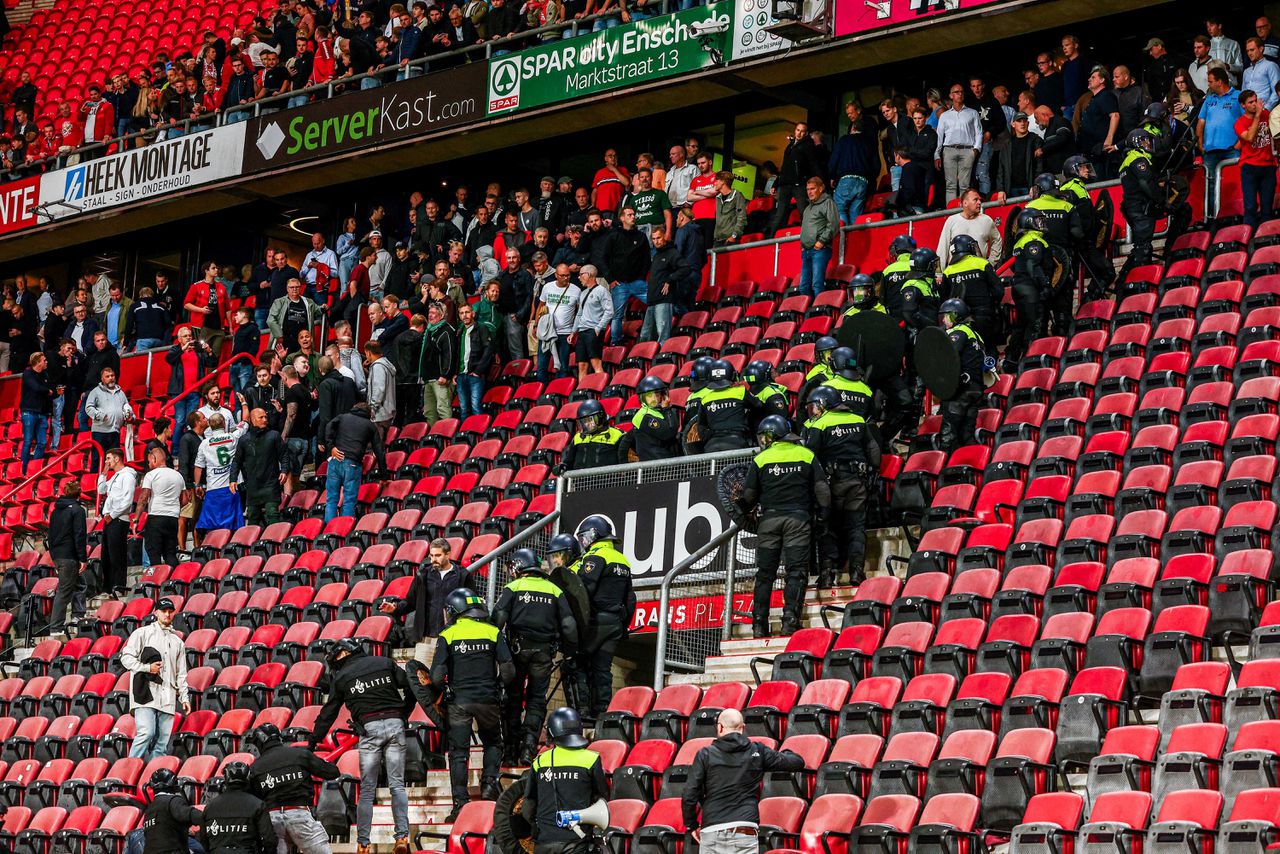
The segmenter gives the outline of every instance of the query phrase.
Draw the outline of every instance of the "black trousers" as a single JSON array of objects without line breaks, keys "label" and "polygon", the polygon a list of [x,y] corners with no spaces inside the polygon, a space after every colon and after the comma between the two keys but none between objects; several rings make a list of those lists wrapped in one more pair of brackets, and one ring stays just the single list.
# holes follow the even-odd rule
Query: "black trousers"
[{"label": "black trousers", "polygon": [[785,564],[784,601],[784,622],[798,621],[803,603],[808,580],[811,549],[811,525],[807,518],[794,515],[766,515],[760,522],[757,531],[757,569],[754,586],[753,609],[753,623],[767,625],[770,600],[780,564]]},{"label": "black trousers", "polygon": [[245,509],[246,524],[265,526],[281,521],[280,507],[281,495],[272,496],[268,495],[258,494],[247,497]]},{"label": "black trousers", "polygon": [[448,758],[452,796],[455,804],[467,803],[470,799],[468,784],[468,765],[473,727],[479,734],[483,749],[482,784],[497,779],[500,767],[502,744],[502,731],[500,710],[497,704],[492,702],[474,703],[463,701],[450,703],[447,708],[448,730]]},{"label": "black trousers", "polygon": [[793,200],[801,217],[808,204],[808,199],[804,184],[799,185],[775,185],[776,194],[774,211],[769,226],[769,236],[786,227]]},{"label": "black trousers", "polygon": [[876,388],[882,393],[884,410],[882,437],[885,446],[906,429],[912,425],[913,407],[913,399],[905,376],[901,372],[876,382]]},{"label": "black trousers", "polygon": [[153,564],[165,564],[172,568],[178,564],[178,542],[177,538],[178,518],[165,516],[148,516],[143,535],[148,557]]},{"label": "black trousers", "polygon": [[623,624],[619,615],[604,613],[598,615],[589,643],[584,644],[583,650],[580,654],[577,674],[579,702],[584,708],[579,710],[587,717],[597,718],[606,711],[613,695],[613,678],[612,665],[618,646],[625,637],[627,627]]},{"label": "black trousers", "polygon": [[851,474],[832,475],[831,490],[831,507],[821,542],[823,559],[827,566],[835,568],[846,562],[851,576],[856,580],[865,577],[866,519],[868,492],[866,484],[862,479]]},{"label": "black trousers", "polygon": [[1043,335],[1044,315],[1043,295],[1040,288],[1035,281],[1024,277],[1015,277],[1012,289],[1014,302],[1017,309],[1018,323],[1013,332],[1006,356],[1010,361],[1015,361],[1024,355],[1032,342]]},{"label": "black trousers", "polygon": [[940,439],[943,450],[949,451],[959,446],[975,443],[977,417],[983,390],[978,387],[968,387],[959,391],[955,397],[941,404],[942,424]]},{"label": "black trousers", "polygon": [[101,557],[102,575],[102,582],[105,592],[127,587],[128,559],[127,541],[129,530],[129,522],[124,519],[113,519],[104,526]]},{"label": "black trousers", "polygon": [[550,647],[525,647],[515,654],[513,662],[516,674],[514,682],[508,688],[505,737],[509,748],[513,750],[518,749],[522,739],[536,742],[542,729],[547,711],[547,695],[550,689],[553,671],[553,659]]},{"label": "black trousers", "polygon": [[[1132,247],[1117,280],[1123,285],[1132,269],[1150,263],[1153,250],[1152,245],[1156,223],[1156,219],[1145,204],[1131,204],[1122,202],[1121,210],[1130,227],[1132,238]],[[1136,292],[1125,290],[1124,295]]]},{"label": "black trousers", "polygon": [[87,608],[86,596],[87,586],[83,576],[80,571],[80,563],[74,560],[57,559],[53,563],[58,576],[58,584],[56,588],[49,623],[50,629],[64,629],[67,624],[67,609],[70,604],[73,618],[79,618],[85,615]]}]

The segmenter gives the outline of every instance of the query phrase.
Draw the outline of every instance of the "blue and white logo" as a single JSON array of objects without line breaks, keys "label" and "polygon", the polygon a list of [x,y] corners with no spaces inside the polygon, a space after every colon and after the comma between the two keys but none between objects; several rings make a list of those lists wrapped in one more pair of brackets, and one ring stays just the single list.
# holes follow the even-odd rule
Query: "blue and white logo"
[{"label": "blue and white logo", "polygon": [[64,201],[75,201],[81,199],[84,195],[86,179],[86,167],[83,166],[72,170],[67,175],[64,196]]}]

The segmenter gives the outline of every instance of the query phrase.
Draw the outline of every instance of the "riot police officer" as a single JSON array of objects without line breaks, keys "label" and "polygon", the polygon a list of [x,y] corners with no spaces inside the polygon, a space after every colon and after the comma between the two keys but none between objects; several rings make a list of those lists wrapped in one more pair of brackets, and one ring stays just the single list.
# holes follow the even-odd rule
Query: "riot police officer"
[{"label": "riot police officer", "polygon": [[711,368],[707,387],[701,396],[698,408],[694,416],[697,420],[703,451],[708,453],[721,451],[742,449],[748,447],[749,415],[750,404],[745,387],[735,382],[733,366],[725,360],[716,360]]},{"label": "riot police officer", "polygon": [[855,274],[852,278],[849,285],[849,306],[843,311],[842,319],[853,317],[864,311],[872,311],[887,314],[886,307],[876,298],[875,283],[871,276],[864,274]]},{"label": "riot police officer", "polygon": [[757,568],[754,587],[752,615],[753,637],[770,637],[770,601],[780,562],[785,564],[784,601],[782,634],[791,634],[798,630],[808,580],[813,522],[825,523],[831,495],[821,463],[791,430],[789,423],[779,416],[771,416],[762,420],[757,432],[760,449],[749,466],[740,506],[749,513],[759,507],[760,517],[757,527]]},{"label": "riot police officer", "polygon": [[257,727],[251,735],[259,755],[250,768],[250,792],[262,800],[269,812],[272,826],[282,848],[291,847],[302,854],[330,854],[328,833],[313,813],[316,780],[335,780],[340,774],[337,766],[320,758],[309,748],[284,745],[281,732],[275,724],[267,723]]},{"label": "riot police officer", "polygon": [[690,369],[690,393],[686,398],[681,439],[684,453],[690,455],[703,453],[703,438],[699,435],[697,414],[701,404],[702,397],[706,393],[712,367],[715,365],[716,359],[703,355],[694,360]]},{"label": "riot police officer", "polygon": [[409,844],[408,798],[403,778],[406,744],[406,724],[415,702],[405,670],[388,657],[367,655],[359,641],[353,638],[344,638],[333,643],[327,656],[332,676],[328,698],[317,718],[308,744],[311,749],[324,740],[344,705],[349,711],[353,729],[359,737],[361,782],[357,807],[357,844],[369,846],[375,793],[384,768],[390,793],[396,843]]},{"label": "riot police officer", "polygon": [[1158,172],[1164,172],[1169,166],[1169,160],[1173,150],[1173,139],[1168,110],[1162,101],[1153,101],[1145,110],[1141,128],[1151,135],[1153,143],[1152,148],[1152,163]]},{"label": "riot police officer", "polygon": [[831,361],[834,351],[840,346],[838,340],[831,336],[822,336],[814,343],[814,363],[806,374],[804,382],[801,387],[799,395],[799,400],[807,400],[808,393],[813,389],[829,380],[835,375],[831,367]]},{"label": "riot police officer", "polygon": [[191,805],[175,772],[166,768],[160,768],[152,774],[149,784],[154,797],[142,816],[142,827],[144,831],[144,851],[150,854],[188,854],[189,827],[200,822],[201,811]]},{"label": "riot police officer", "polygon": [[270,817],[270,813],[262,800],[249,792],[250,770],[246,762],[232,761],[222,769],[223,790],[204,807],[198,839],[208,854],[275,854],[278,842]]},{"label": "riot police officer", "polygon": [[888,313],[895,318],[900,316],[901,287],[911,276],[911,253],[917,249],[916,241],[910,235],[900,234],[893,238],[889,250],[889,262],[881,274],[881,299]]},{"label": "riot police officer", "polygon": [[908,278],[902,283],[900,312],[898,316],[912,340],[919,330],[935,324],[938,302],[935,280],[938,258],[937,253],[925,246],[912,251],[910,258],[910,269]]},{"label": "riot police officer", "polygon": [[1005,287],[987,259],[981,255],[977,242],[971,235],[961,234],[953,238],[950,245],[951,262],[943,272],[943,291],[950,298],[964,299],[972,314],[974,327],[987,343],[994,346],[999,340],[1002,326],[1000,312]]},{"label": "riot police officer", "polygon": [[[882,394],[881,407],[881,439],[884,444],[891,442],[909,425],[912,417],[912,399],[901,363],[892,370],[886,370],[884,366],[878,365],[865,384]],[[886,306],[877,299],[874,283],[869,276],[857,273],[850,282],[850,303],[842,318],[842,323],[868,311],[889,316]],[[909,267],[909,258],[902,262]]]},{"label": "riot police officer", "polygon": [[1036,211],[1024,210],[1019,213],[1017,224],[1019,235],[1013,247],[1013,295],[1019,322],[1013,333],[1006,355],[1007,362],[1014,364],[1025,354],[1031,343],[1045,333],[1045,320],[1046,304],[1054,274],[1055,260],[1043,232],[1043,216]]},{"label": "riot police officer", "polygon": [[633,454],[636,460],[642,462],[669,459],[680,456],[679,429],[679,418],[674,408],[670,406],[667,383],[659,377],[647,376],[638,383],[636,389],[641,405],[632,418],[632,428],[621,440],[621,454],[624,461],[630,460]]},{"label": "riot police officer", "polygon": [[786,387],[773,381],[774,375],[772,366],[767,362],[755,359],[746,366],[743,376],[747,384],[749,397],[753,402],[753,416],[755,424],[766,415],[775,414],[789,417],[790,404]]},{"label": "riot police officer", "polygon": [[841,403],[848,411],[856,413],[864,419],[870,418],[873,400],[872,390],[863,379],[857,364],[855,354],[851,348],[839,347],[833,355],[832,362],[834,374],[831,379],[823,383],[821,387],[829,388],[835,391]]},{"label": "riot police officer", "polygon": [[973,329],[967,305],[960,298],[945,301],[940,309],[939,322],[956,350],[960,363],[960,382],[956,395],[941,404],[942,424],[940,439],[942,450],[949,452],[959,445],[973,443],[976,439],[976,421],[982,392],[986,356],[985,345],[978,333]]},{"label": "riot police officer", "polygon": [[1119,281],[1126,285],[1129,272],[1134,268],[1149,263],[1152,258],[1152,243],[1157,219],[1164,208],[1165,198],[1159,186],[1152,158],[1155,141],[1151,134],[1142,128],[1136,128],[1129,133],[1125,141],[1126,152],[1120,166],[1120,177],[1123,194],[1121,210],[1130,227],[1132,247],[1119,276]]},{"label": "riot police officer", "polygon": [[1090,294],[1092,298],[1100,299],[1116,280],[1114,267],[1099,246],[1099,223],[1093,199],[1084,183],[1094,179],[1094,170],[1088,158],[1082,155],[1074,155],[1066,160],[1063,167],[1063,173],[1067,180],[1060,186],[1060,192],[1073,206],[1069,229],[1072,249],[1076,258],[1088,273],[1091,279]]},{"label": "riot police officer", "polygon": [[[531,824],[535,843],[534,854],[558,854],[581,840],[573,828],[558,820],[558,812],[580,811],[608,797],[608,785],[600,755],[586,748],[589,742],[583,735],[581,718],[573,708],[561,707],[550,713],[546,729],[553,746],[534,760],[521,807],[521,815]],[[585,834],[595,834],[592,827],[580,827]]]},{"label": "riot police officer", "polygon": [[819,544],[822,563],[818,577],[819,588],[830,588],[837,577],[840,564],[847,561],[851,584],[858,584],[865,579],[866,513],[870,487],[879,471],[881,451],[863,418],[847,409],[832,388],[824,386],[814,390],[808,401],[809,420],[804,443],[813,453],[830,479],[831,507]]},{"label": "riot police officer", "polygon": [[448,759],[453,806],[446,823],[453,821],[470,798],[468,786],[468,763],[473,725],[478,732],[483,748],[481,799],[494,800],[500,792],[499,771],[502,750],[501,685],[510,683],[514,675],[511,652],[499,631],[490,621],[483,599],[469,589],[461,588],[451,592],[446,599],[446,610],[452,621],[439,635],[431,668],[431,683],[451,691],[447,704],[448,734]]},{"label": "riot police officer", "polygon": [[548,572],[532,550],[523,547],[513,553],[512,568],[517,575],[500,594],[494,608],[493,623],[505,635],[513,660],[515,675],[507,699],[505,745],[509,764],[527,765],[533,760],[546,713],[547,694],[550,689],[555,656],[559,650],[569,659],[577,655],[578,627],[564,592],[548,578]]},{"label": "riot police officer", "polygon": [[[584,703],[587,717],[594,720],[606,711],[613,694],[612,662],[618,646],[628,636],[638,603],[633,587],[630,562],[619,548],[618,538],[611,521],[606,516],[594,515],[582,520],[577,529],[578,542],[584,549],[579,572],[592,606],[592,626],[591,639],[582,653],[583,673],[579,676],[580,702]],[[585,691],[582,684],[584,676],[586,680]]]},{"label": "riot police officer", "polygon": [[593,398],[580,402],[576,418],[577,431],[564,451],[557,473],[576,470],[615,465],[625,461],[620,454],[620,446],[623,436],[621,431],[609,425],[607,415],[601,403]]},{"label": "riot police officer", "polygon": [[1041,173],[1035,177],[1030,192],[1032,198],[1024,209],[1035,210],[1043,215],[1045,225],[1044,234],[1049,243],[1068,258],[1071,246],[1070,219],[1074,208],[1073,204],[1062,197],[1057,177],[1049,173]]}]

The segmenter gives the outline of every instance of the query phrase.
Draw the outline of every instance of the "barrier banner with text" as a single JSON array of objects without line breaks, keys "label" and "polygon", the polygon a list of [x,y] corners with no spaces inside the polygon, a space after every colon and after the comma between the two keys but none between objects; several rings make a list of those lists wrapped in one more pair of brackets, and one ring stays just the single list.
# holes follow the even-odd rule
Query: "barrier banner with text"
[{"label": "barrier banner with text", "polygon": [[861,34],[930,18],[973,10],[997,4],[1001,0],[836,0],[834,32],[837,37]]},{"label": "barrier banner with text", "polygon": [[36,176],[15,181],[4,185],[0,190],[0,234],[7,234],[33,227],[38,223],[35,209],[39,201],[40,176]]}]

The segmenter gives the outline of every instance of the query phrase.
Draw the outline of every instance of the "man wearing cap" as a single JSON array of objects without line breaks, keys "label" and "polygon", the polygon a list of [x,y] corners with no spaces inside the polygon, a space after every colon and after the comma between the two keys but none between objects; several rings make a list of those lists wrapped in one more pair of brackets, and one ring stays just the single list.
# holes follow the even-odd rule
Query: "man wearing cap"
[{"label": "man wearing cap", "polygon": [[1143,74],[1142,85],[1148,99],[1154,101],[1162,101],[1168,96],[1174,74],[1183,63],[1178,62],[1169,53],[1163,41],[1159,38],[1150,38],[1143,48],[1148,57],[1143,64]]},{"label": "man wearing cap", "polygon": [[175,604],[167,597],[157,601],[153,612],[154,622],[146,622],[130,635],[120,653],[120,663],[128,672],[148,678],[149,697],[135,690],[130,692],[130,708],[136,724],[136,733],[128,755],[147,761],[166,754],[176,712],[180,706],[184,715],[192,712],[187,683],[187,667],[183,641],[174,629]]},{"label": "man wearing cap", "polygon": [[540,196],[537,203],[542,225],[548,229],[558,242],[563,242],[568,219],[572,181],[562,178],[559,183],[561,187],[568,182],[569,189],[568,194],[557,187],[557,183],[549,174],[540,180]]}]

